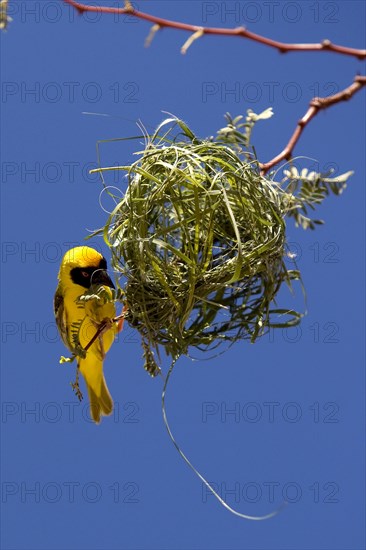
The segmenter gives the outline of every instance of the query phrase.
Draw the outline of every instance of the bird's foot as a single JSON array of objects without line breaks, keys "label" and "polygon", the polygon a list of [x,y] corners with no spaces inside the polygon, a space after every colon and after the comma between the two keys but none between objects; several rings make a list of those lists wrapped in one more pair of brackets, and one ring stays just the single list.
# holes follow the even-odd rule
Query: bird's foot
[{"label": "bird's foot", "polygon": [[76,374],[75,382],[74,383],[70,383],[75,394],[80,402],[83,400],[83,395],[80,389],[79,384],[79,367],[77,367]]},{"label": "bird's foot", "polygon": [[76,381],[75,383],[71,383],[72,388],[75,394],[80,402],[83,400],[83,395],[81,391],[78,383]]}]

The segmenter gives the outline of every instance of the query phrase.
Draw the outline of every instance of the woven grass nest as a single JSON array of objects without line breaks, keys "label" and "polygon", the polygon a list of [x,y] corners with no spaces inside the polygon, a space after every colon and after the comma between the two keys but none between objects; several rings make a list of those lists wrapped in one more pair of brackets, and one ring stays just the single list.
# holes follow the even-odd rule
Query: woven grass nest
[{"label": "woven grass nest", "polygon": [[144,348],[145,368],[153,375],[159,372],[152,352],[161,346],[175,359],[192,348],[210,349],[224,342],[233,342],[239,339],[250,339],[253,343],[271,324],[271,314],[291,314],[281,325],[286,326],[296,324],[301,316],[295,312],[270,308],[282,284],[299,277],[299,272],[286,269],[284,261],[286,241],[284,216],[287,208],[283,191],[259,173],[256,162],[244,162],[232,147],[219,141],[197,139],[181,120],[167,120],[181,131],[171,140],[172,127],[161,136],[162,124],[148,143],[139,160],[130,166],[121,168],[128,171],[128,186],[125,194],[109,217],[104,233],[112,254],[112,266],[121,274],[120,283],[128,307],[127,320],[141,335]]},{"label": "woven grass nest", "polygon": [[291,309],[277,308],[275,298],[284,282],[290,285],[293,280],[300,279],[300,272],[286,267],[286,216],[293,218],[297,226],[312,230],[322,221],[309,219],[308,211],[321,203],[329,193],[341,194],[352,171],[334,178],[303,169],[300,174],[294,166],[284,171],[285,179],[279,184],[261,174],[249,146],[249,139],[255,122],[273,115],[270,108],[258,115],[249,110],[245,122],[241,123],[242,115],[233,120],[227,115],[228,125],[214,138],[199,140],[183,121],[173,117],[165,120],[147,141],[138,161],[128,166],[101,168],[95,171],[122,170],[127,172],[128,186],[123,198],[119,199],[102,232],[112,254],[112,266],[120,274],[118,283],[127,307],[127,321],[140,332],[144,349],[145,367],[153,376],[160,371],[153,354],[162,346],[174,360],[192,348],[203,350],[212,349],[225,342],[230,344],[240,339],[249,339],[252,343],[270,327],[290,327],[299,323],[302,315]]}]

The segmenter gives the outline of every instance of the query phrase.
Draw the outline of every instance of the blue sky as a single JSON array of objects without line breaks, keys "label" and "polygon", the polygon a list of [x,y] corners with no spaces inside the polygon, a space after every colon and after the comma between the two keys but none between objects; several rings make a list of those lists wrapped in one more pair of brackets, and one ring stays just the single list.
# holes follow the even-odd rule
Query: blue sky
[{"label": "blue sky", "polygon": [[[305,232],[288,223],[288,238],[297,257],[307,292],[308,312],[300,328],[271,334],[254,345],[239,342],[226,354],[208,361],[179,360],[167,396],[168,415],[174,434],[189,458],[232,506],[246,514],[267,514],[287,498],[289,505],[277,517],[265,522],[250,522],[235,517],[222,508],[180,458],[169,439],[161,417],[161,379],[151,380],[143,369],[139,337],[127,326],[104,363],[108,384],[116,404],[116,414],[97,427],[88,422],[86,404],[79,406],[69,384],[75,371],[57,362],[65,350],[55,331],[52,304],[60,258],[70,246],[82,243],[89,230],[100,227],[107,217],[99,205],[100,182],[87,171],[96,164],[96,141],[136,135],[138,118],[151,130],[162,120],[164,110],[183,118],[199,136],[213,135],[224,123],[223,113],[243,114],[249,107],[258,113],[271,105],[276,116],[257,125],[253,139],[260,160],[267,161],[281,150],[313,95],[329,95],[349,85],[357,72],[364,73],[364,64],[353,58],[327,53],[290,53],[286,55],[239,38],[207,37],[196,42],[184,57],[178,51],[188,35],[171,29],[159,32],[149,50],[142,45],[150,27],[144,22],[110,16],[79,17],[60,1],[13,1],[10,5],[13,22],[1,37],[2,193],[2,462],[2,548],[9,550],[151,550],[155,549],[358,550],[365,547],[364,338],[365,92],[318,115],[305,131],[294,154],[311,157],[300,166],[356,171],[342,197],[330,197],[318,211],[326,223],[315,232]],[[318,2],[138,2],[136,7],[154,14],[201,25],[233,27],[244,25],[255,32],[287,42],[317,42],[325,38],[354,47],[365,48],[365,5],[362,1]],[[131,162],[138,142],[107,143],[101,148],[103,164]],[[299,290],[294,297],[283,295],[287,307],[302,304]],[[93,239],[92,243],[109,256],[102,242]],[[89,116],[82,112],[104,113],[110,116]],[[111,176],[109,184],[124,185]]]}]

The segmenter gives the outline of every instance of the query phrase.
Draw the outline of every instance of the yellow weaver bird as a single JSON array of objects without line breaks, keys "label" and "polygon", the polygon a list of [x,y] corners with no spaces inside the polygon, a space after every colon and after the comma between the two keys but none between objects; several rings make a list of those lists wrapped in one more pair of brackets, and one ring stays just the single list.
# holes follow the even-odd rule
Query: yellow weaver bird
[{"label": "yellow weaver bird", "polygon": [[[116,315],[115,306],[113,300],[113,292],[114,286],[107,272],[107,263],[104,257],[97,251],[87,246],[81,246],[69,250],[65,255],[62,260],[58,277],[59,282],[54,299],[54,310],[57,326],[63,341],[67,348],[77,357],[78,367],[85,380],[89,395],[91,416],[96,423],[100,423],[101,415],[110,415],[113,410],[113,401],[106,384],[103,371],[103,361],[114,340],[116,334],[122,327],[122,323],[112,322]],[[73,386],[77,391],[79,399],[83,398],[76,382]],[[93,343],[88,346],[99,330],[100,332]],[[81,298],[89,290],[89,296]]]}]

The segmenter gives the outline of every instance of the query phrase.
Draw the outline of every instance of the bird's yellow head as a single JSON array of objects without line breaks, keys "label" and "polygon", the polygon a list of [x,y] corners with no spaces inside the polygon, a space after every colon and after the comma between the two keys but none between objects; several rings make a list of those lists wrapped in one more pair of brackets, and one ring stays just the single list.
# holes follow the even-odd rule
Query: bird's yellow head
[{"label": "bird's yellow head", "polygon": [[110,287],[115,288],[107,272],[107,263],[104,257],[99,252],[92,248],[85,246],[81,246],[70,249],[65,255],[62,260],[58,277],[61,283],[66,287],[72,285],[78,285],[84,288],[88,289],[91,285],[98,284]]}]

